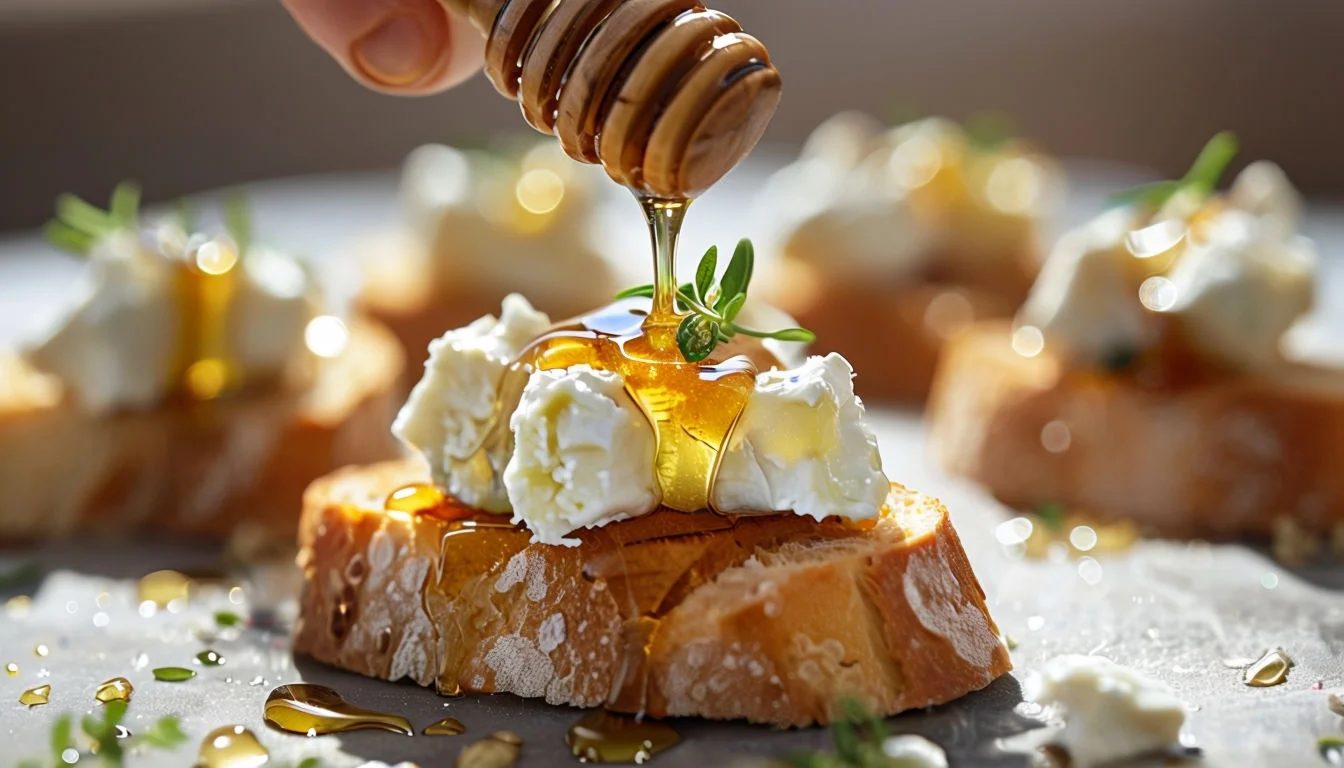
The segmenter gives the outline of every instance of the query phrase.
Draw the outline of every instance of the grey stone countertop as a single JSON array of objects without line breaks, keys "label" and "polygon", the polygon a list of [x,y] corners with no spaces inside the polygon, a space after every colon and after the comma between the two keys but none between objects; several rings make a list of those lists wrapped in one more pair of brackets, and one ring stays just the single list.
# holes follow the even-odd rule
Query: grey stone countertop
[{"label": "grey stone countertop", "polygon": [[[1323,764],[1315,743],[1322,736],[1344,736],[1344,721],[1326,708],[1327,695],[1344,687],[1344,565],[1287,570],[1254,547],[1146,540],[1122,553],[1073,560],[1062,547],[1042,560],[1017,557],[995,534],[1012,514],[974,487],[943,475],[928,461],[918,414],[872,409],[886,467],[893,478],[945,500],[1001,628],[1018,642],[1012,653],[1016,671],[981,691],[944,706],[891,718],[893,732],[924,734],[946,748],[952,766],[1026,765],[1012,738],[1042,726],[1029,705],[1022,705],[1019,680],[1047,659],[1061,653],[1101,654],[1167,682],[1189,708],[1182,742],[1202,750],[1205,766],[1306,766]],[[250,728],[271,751],[271,765],[293,764],[312,755],[326,767],[412,761],[424,766],[451,765],[462,745],[503,728],[524,738],[521,766],[572,764],[563,737],[579,713],[505,695],[444,699],[412,685],[365,680],[291,655],[283,629],[218,629],[211,617],[219,609],[275,618],[281,628],[292,609],[292,572],[262,568],[204,587],[187,602],[151,612],[137,598],[135,579],[154,568],[213,570],[219,561],[219,550],[153,542],[75,541],[0,553],[0,572],[37,562],[46,576],[4,587],[0,601],[23,594],[0,614],[0,665],[15,663],[17,671],[0,675],[0,765],[47,754],[48,730],[59,714],[92,712],[98,683],[122,675],[136,687],[125,724],[134,733],[164,714],[176,714],[190,738],[175,750],[130,754],[127,766],[191,765],[204,733],[232,723]],[[310,178],[263,183],[251,189],[260,234],[325,259],[336,288],[348,287],[352,271],[344,255],[353,239],[396,221],[393,175]],[[465,736],[408,738],[375,731],[307,739],[270,730],[262,723],[262,704],[272,687],[297,680],[330,684],[359,706],[406,715],[419,730],[445,716],[458,717],[469,729]],[[33,234],[0,237],[0,346],[15,341],[31,319],[57,305],[78,264],[53,256]],[[683,741],[653,761],[658,766],[717,766],[826,746],[830,737],[823,729],[783,731],[741,724],[686,720],[674,722]],[[766,229],[760,221],[736,214],[767,165],[747,165],[692,212],[686,244],[687,253]],[[1306,227],[1325,255],[1322,305],[1309,336],[1325,347],[1344,314],[1336,252],[1344,249],[1344,209],[1313,205]],[[1136,173],[1072,163],[1075,193],[1061,221],[1075,223],[1097,208],[1104,191],[1130,183]],[[1250,657],[1280,645],[1297,661],[1284,685],[1248,688],[1227,660]],[[643,225],[631,203],[613,197],[607,236],[622,247],[644,253]],[[182,684],[155,682],[152,667],[191,666],[194,655],[210,647],[228,660]],[[17,702],[23,689],[50,684],[50,704],[30,709]]]}]

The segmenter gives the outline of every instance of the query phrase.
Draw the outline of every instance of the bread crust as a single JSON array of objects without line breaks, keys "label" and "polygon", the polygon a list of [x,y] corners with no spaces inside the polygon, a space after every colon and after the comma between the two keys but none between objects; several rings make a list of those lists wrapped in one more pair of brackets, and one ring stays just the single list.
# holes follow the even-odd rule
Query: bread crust
[{"label": "bread crust", "polygon": [[387,429],[398,402],[397,381],[404,361],[398,345],[386,328],[359,318],[351,321],[349,347],[340,357],[319,362],[315,383],[300,392],[261,392],[205,404],[171,403],[149,411],[93,416],[64,397],[60,383],[11,357],[1,366],[12,378],[0,392],[0,530],[0,540],[21,541],[74,534],[126,533],[135,530],[198,538],[220,537],[242,525],[259,526],[277,538],[294,536],[295,510],[309,481],[344,465],[392,458],[400,454]]},{"label": "bread crust", "polygon": [[[1013,353],[1008,323],[986,323],[973,326],[949,341],[928,409],[932,449],[944,469],[982,483],[1004,503],[1027,510],[1051,502],[1100,518],[1130,518],[1159,533],[1181,537],[1227,538],[1269,534],[1275,517],[1290,515],[1311,531],[1328,531],[1344,515],[1344,372],[1287,362],[1269,374],[1229,373],[1165,389],[1144,389],[1132,379],[1073,370],[1047,349],[1032,359]],[[1053,435],[1042,440],[1048,424]]]},{"label": "bread crust", "polygon": [[972,281],[951,279],[951,275],[936,279],[925,277],[892,283],[881,279],[868,283],[837,281],[797,261],[789,260],[770,300],[818,336],[812,350],[842,353],[862,375],[855,380],[856,393],[866,399],[922,404],[928,395],[945,340],[966,325],[977,320],[1011,317],[1025,298],[1033,278],[1030,269],[1008,264],[996,280]]},{"label": "bread crust", "polygon": [[741,719],[789,727],[829,722],[841,696],[853,695],[884,715],[945,702],[987,685],[1012,666],[946,511],[937,501],[893,485],[889,512],[867,530],[831,519],[821,524],[793,515],[735,518],[659,510],[651,515],[576,534],[583,544],[573,548],[529,544],[529,533],[508,526],[483,532],[470,527],[502,520],[478,514],[454,523],[437,516],[382,512],[382,500],[392,489],[428,478],[423,465],[409,460],[343,470],[312,484],[305,497],[298,558],[306,576],[294,649],[326,663],[372,677],[437,685],[440,691],[508,692],[560,704],[671,716]]}]

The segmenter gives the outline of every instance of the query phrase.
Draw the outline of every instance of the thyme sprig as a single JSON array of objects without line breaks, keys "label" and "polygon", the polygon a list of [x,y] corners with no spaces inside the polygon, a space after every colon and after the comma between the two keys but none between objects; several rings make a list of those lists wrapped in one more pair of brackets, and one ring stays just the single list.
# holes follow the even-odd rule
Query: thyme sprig
[{"label": "thyme sprig", "polygon": [[1229,131],[1223,131],[1216,134],[1206,143],[1189,170],[1181,179],[1153,182],[1114,194],[1109,198],[1112,205],[1135,205],[1147,208],[1158,209],[1180,193],[1191,194],[1203,199],[1212,193],[1240,150],[1236,135]]},{"label": "thyme sprig", "polygon": [[[688,313],[679,324],[676,336],[679,349],[688,362],[699,362],[708,357],[719,344],[739,335],[765,339],[808,343],[816,340],[813,332],[800,328],[790,328],[774,331],[761,331],[738,324],[736,320],[747,300],[747,292],[753,274],[755,256],[752,242],[745,238],[740,240],[721,278],[715,283],[718,261],[718,246],[710,247],[699,262],[694,282],[686,283],[678,287],[676,296],[677,310]],[[650,284],[627,289],[618,294],[616,298],[654,297],[654,286]]]},{"label": "thyme sprig", "polygon": [[[162,749],[173,749],[187,739],[177,718],[170,716],[159,719],[146,730],[128,739],[119,738],[119,728],[128,708],[125,701],[110,701],[103,706],[101,717],[90,714],[80,718],[80,728],[84,735],[95,747],[96,753],[105,765],[121,766],[128,746],[142,745]],[[50,763],[36,757],[19,762],[20,768],[42,768],[48,765],[63,766],[75,761],[65,759],[66,750],[76,749],[73,716],[65,713],[53,724],[48,743],[51,753]]]},{"label": "thyme sprig", "polygon": [[882,719],[874,714],[856,699],[847,698],[840,702],[841,714],[830,726],[835,753],[813,752],[803,752],[792,754],[784,761],[785,765],[795,768],[898,768],[902,763],[887,754],[882,747],[891,734]]},{"label": "thyme sprig", "polygon": [[63,194],[56,199],[56,216],[47,222],[44,228],[45,237],[55,247],[80,255],[87,255],[95,241],[117,230],[132,229],[138,226],[141,193],[138,184],[125,180],[113,190],[107,210],[101,209],[72,194]]}]

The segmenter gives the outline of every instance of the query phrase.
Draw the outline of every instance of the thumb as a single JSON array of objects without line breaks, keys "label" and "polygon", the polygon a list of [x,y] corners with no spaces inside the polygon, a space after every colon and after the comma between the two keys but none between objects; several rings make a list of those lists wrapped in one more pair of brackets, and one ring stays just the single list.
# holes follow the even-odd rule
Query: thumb
[{"label": "thumb", "polygon": [[280,0],[301,28],[357,80],[374,89],[394,94],[417,95],[441,91],[465,80],[482,66],[485,41],[468,20],[449,11],[440,0]]}]

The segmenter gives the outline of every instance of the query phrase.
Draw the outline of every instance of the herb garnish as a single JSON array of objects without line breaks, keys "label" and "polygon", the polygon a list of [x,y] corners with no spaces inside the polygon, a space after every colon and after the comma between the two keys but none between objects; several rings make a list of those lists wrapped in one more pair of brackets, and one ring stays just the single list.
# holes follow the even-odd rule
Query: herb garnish
[{"label": "herb garnish", "polygon": [[882,719],[871,712],[856,699],[846,698],[840,702],[841,716],[832,723],[831,729],[835,750],[835,754],[820,752],[802,752],[791,755],[785,759],[784,764],[796,768],[896,768],[907,763],[903,760],[889,755],[884,749],[884,744],[891,735]]},{"label": "herb garnish", "polygon": [[214,620],[219,627],[233,627],[238,626],[244,623],[243,617],[236,613],[229,611],[216,611],[214,614]]},{"label": "herb garnish", "polygon": [[253,223],[248,198],[241,192],[234,192],[227,197],[224,202],[224,218],[225,228],[236,243],[237,251],[240,255],[247,253],[253,242]]},{"label": "herb garnish", "polygon": [[1216,133],[1203,148],[1187,173],[1181,179],[1154,182],[1112,195],[1109,201],[1114,205],[1135,205],[1148,208],[1159,208],[1176,195],[1186,193],[1202,198],[1207,197],[1216,189],[1220,180],[1239,151],[1239,144],[1235,135],[1228,131]]},{"label": "herb garnish", "polygon": [[86,255],[96,240],[118,230],[136,228],[139,219],[140,189],[133,181],[119,183],[112,193],[108,209],[104,211],[72,194],[63,194],[57,198],[55,217],[47,222],[44,228],[45,237],[52,245],[79,255]]},{"label": "herb garnish", "polygon": [[[678,346],[687,362],[695,363],[706,359],[718,344],[740,334],[757,338],[806,343],[815,341],[815,335],[806,329],[792,328],[770,332],[760,331],[739,325],[735,321],[747,300],[747,291],[754,269],[754,247],[750,239],[740,240],[721,279],[715,284],[718,256],[717,246],[710,247],[699,262],[695,281],[677,287],[677,310],[691,313],[681,321],[676,335]],[[644,285],[622,291],[616,298],[654,297],[654,285]]]},{"label": "herb garnish", "polygon": [[[111,701],[103,705],[102,716],[86,715],[80,719],[81,731],[93,745],[93,749],[106,765],[121,766],[128,747],[142,745],[163,749],[173,749],[187,739],[176,717],[170,716],[162,718],[138,735],[126,737],[121,725],[129,705],[123,701]],[[49,739],[51,754],[50,763],[41,758],[32,758],[19,763],[20,768],[43,768],[50,765],[65,766],[79,759],[66,759],[66,751],[80,752],[75,746],[73,716],[65,713],[53,724]]]}]

